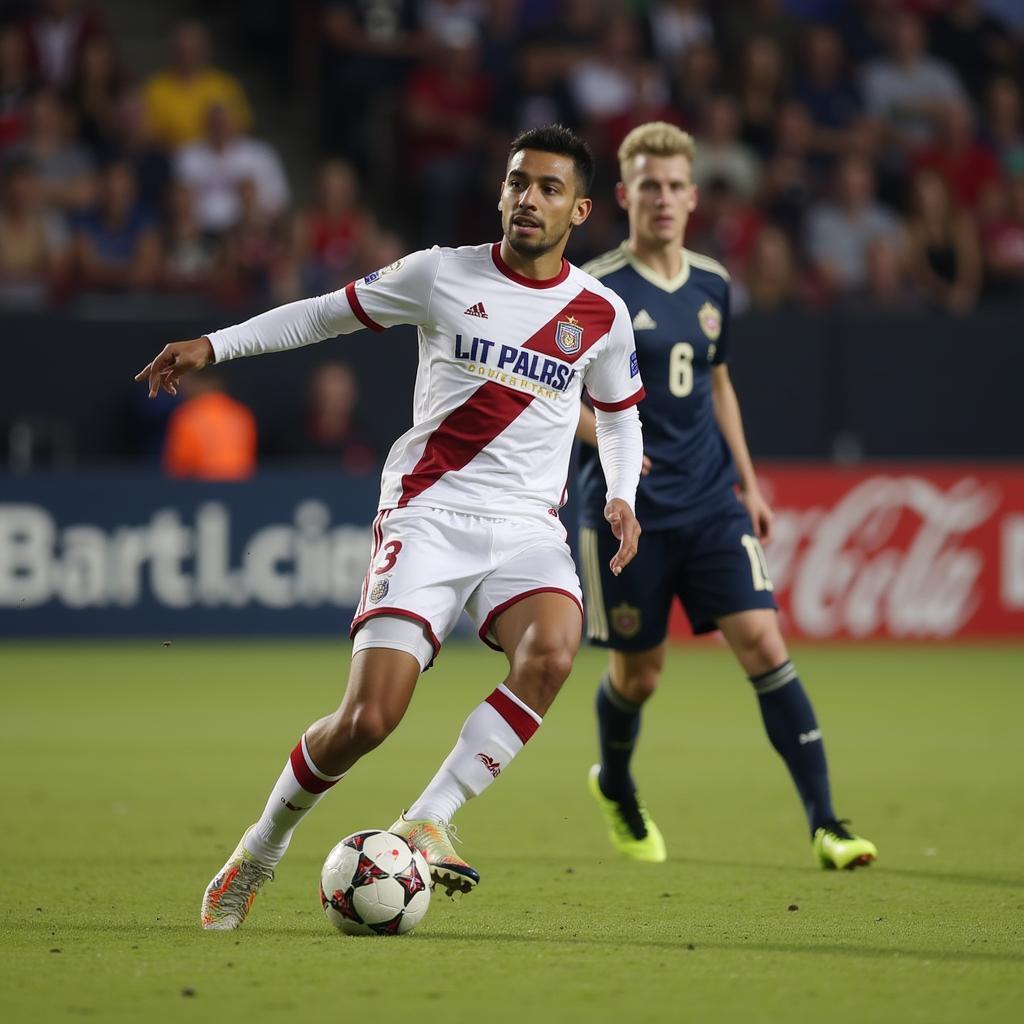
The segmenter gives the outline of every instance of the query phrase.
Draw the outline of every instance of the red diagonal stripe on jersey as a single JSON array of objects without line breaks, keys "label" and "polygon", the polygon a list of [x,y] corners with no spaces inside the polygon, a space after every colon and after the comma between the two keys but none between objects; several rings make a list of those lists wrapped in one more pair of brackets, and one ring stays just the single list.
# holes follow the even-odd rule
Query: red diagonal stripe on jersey
[{"label": "red diagonal stripe on jersey", "polygon": [[[569,363],[575,362],[594,344],[607,334],[611,328],[615,314],[614,308],[608,300],[588,290],[584,289],[532,336],[522,347],[549,355]],[[575,353],[567,353],[558,347],[556,340],[557,323],[568,320],[573,317],[583,329],[580,347]]]},{"label": "red diagonal stripe on jersey", "polygon": [[451,412],[431,435],[416,466],[402,478],[402,495],[397,506],[402,507],[435,483],[445,473],[461,469],[514,421],[532,401],[534,396],[526,392],[512,389],[491,381],[480,386],[466,402]]}]

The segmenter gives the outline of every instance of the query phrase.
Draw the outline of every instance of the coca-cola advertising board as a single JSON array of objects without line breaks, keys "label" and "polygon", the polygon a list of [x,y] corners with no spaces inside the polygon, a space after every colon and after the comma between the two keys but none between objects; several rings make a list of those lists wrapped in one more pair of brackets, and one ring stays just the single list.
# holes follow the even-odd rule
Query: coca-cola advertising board
[{"label": "coca-cola advertising board", "polygon": [[[774,536],[764,551],[787,635],[815,639],[902,639],[999,638],[1024,640],[1024,467],[1006,468],[899,466],[867,470],[760,465],[760,484],[775,512]],[[673,620],[673,633],[686,636],[689,630],[678,610]]]}]

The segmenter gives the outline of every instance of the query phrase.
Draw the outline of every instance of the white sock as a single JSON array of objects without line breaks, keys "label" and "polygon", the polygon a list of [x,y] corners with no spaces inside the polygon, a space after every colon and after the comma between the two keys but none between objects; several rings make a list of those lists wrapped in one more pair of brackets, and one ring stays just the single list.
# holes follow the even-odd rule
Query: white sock
[{"label": "white sock", "polygon": [[538,728],[543,719],[502,684],[469,715],[462,729],[457,743],[423,793],[405,813],[409,820],[428,818],[447,824],[455,813],[470,797],[477,796],[490,785]]},{"label": "white sock", "polygon": [[247,833],[244,842],[245,849],[263,863],[271,867],[275,866],[283,856],[289,844],[293,830],[305,815],[342,776],[329,776],[318,769],[310,758],[304,734],[291,753],[290,757],[274,787],[259,822]]}]

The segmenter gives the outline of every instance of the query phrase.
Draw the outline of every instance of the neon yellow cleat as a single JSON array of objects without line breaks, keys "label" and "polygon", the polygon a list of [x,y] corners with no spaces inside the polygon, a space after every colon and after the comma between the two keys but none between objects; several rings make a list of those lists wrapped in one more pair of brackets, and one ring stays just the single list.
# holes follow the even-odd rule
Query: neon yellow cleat
[{"label": "neon yellow cleat", "polygon": [[246,918],[260,889],[266,881],[273,880],[274,874],[272,869],[257,860],[244,847],[244,836],[228,860],[207,887],[202,901],[201,914],[201,926],[207,930],[236,930]]},{"label": "neon yellow cleat", "polygon": [[638,799],[635,815],[625,811],[619,803],[605,796],[599,785],[600,765],[594,764],[590,770],[588,778],[588,788],[604,814],[611,843],[621,853],[634,860],[653,863],[661,863],[667,860],[666,846],[661,832],[651,818],[643,802]]},{"label": "neon yellow cleat", "polygon": [[404,838],[424,856],[430,868],[432,881],[443,889],[450,898],[456,892],[469,893],[480,881],[479,873],[457,854],[451,841],[455,834],[454,826],[442,824],[432,819],[407,820],[403,815],[387,830]]},{"label": "neon yellow cleat", "polygon": [[812,841],[813,851],[822,867],[826,869],[853,869],[860,866],[867,866],[877,858],[877,850],[874,844],[849,832],[844,825],[848,823],[844,820],[833,820],[815,830]]}]

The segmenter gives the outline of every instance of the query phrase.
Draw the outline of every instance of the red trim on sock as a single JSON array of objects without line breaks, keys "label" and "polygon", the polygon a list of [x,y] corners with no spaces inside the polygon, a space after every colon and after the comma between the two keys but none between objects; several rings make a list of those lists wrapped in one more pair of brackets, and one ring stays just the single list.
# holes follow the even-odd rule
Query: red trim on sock
[{"label": "red trim on sock", "polygon": [[301,738],[299,743],[294,747],[290,755],[290,763],[294,774],[299,784],[303,789],[312,794],[320,794],[325,792],[335,785],[337,780],[325,780],[320,778],[312,772],[307,764],[302,748]]},{"label": "red trim on sock", "polygon": [[538,722],[520,706],[499,689],[495,689],[486,699],[486,703],[490,704],[501,716],[513,730],[524,744],[531,738],[538,728]]}]

